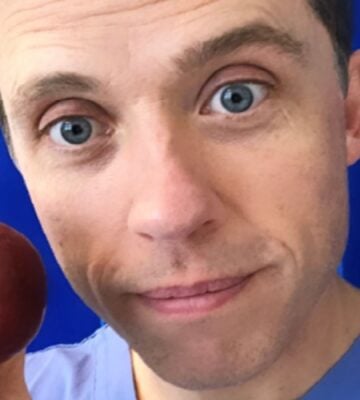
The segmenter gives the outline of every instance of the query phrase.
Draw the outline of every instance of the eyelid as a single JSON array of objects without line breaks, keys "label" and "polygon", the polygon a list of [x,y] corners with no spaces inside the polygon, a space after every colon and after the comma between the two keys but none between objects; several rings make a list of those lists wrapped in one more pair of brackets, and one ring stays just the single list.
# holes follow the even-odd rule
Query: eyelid
[{"label": "eyelid", "polygon": [[236,83],[260,84],[266,86],[270,90],[275,88],[278,83],[278,79],[269,71],[260,66],[249,64],[233,64],[222,68],[213,73],[206,81],[204,85],[203,85],[197,98],[197,103],[200,104],[200,110],[198,110],[201,114],[201,111],[204,106],[218,90],[227,85],[230,85]]},{"label": "eyelid", "polygon": [[105,123],[109,124],[110,116],[106,111],[96,104],[91,101],[83,99],[69,98],[71,99],[64,99],[51,105],[47,108],[39,119],[38,124],[38,130],[42,132],[46,131],[50,127],[66,118],[73,118],[80,117],[93,119],[101,123]]},{"label": "eyelid", "polygon": [[84,114],[78,115],[80,114],[67,114],[60,116],[57,118],[48,122],[45,126],[41,127],[39,127],[39,131],[42,133],[48,133],[48,131],[61,122],[78,118],[82,118],[94,121],[97,121],[94,117],[89,115]]}]

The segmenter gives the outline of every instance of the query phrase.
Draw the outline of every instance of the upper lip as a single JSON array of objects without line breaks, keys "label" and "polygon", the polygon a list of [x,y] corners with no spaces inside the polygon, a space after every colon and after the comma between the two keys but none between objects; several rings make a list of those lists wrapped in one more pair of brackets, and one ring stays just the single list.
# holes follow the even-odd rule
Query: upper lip
[{"label": "upper lip", "polygon": [[181,286],[179,285],[159,288],[141,293],[141,297],[142,296],[152,299],[159,299],[183,298],[201,295],[210,292],[215,292],[227,289],[234,286],[239,284],[251,275],[245,275],[247,276],[224,278],[213,280],[201,281],[196,283],[189,286]]}]

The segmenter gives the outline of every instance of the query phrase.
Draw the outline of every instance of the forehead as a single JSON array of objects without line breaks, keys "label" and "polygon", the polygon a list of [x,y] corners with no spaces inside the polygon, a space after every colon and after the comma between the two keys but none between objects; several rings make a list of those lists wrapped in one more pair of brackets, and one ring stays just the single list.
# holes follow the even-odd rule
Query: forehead
[{"label": "forehead", "polygon": [[118,76],[119,71],[135,71],[147,61],[147,67],[165,62],[178,53],[189,43],[205,40],[217,34],[238,26],[259,22],[287,31],[294,31],[297,37],[303,40],[310,32],[309,26],[311,14],[305,0],[134,0],[94,0],[90,1],[78,0],[0,0],[3,5],[0,12],[0,89],[3,94],[12,84],[13,89],[34,74],[43,75],[49,72],[49,69],[58,70],[80,71],[92,76],[102,74],[108,78]]},{"label": "forehead", "polygon": [[[261,11],[261,9],[270,11],[277,4],[279,7],[292,13],[300,6],[305,6],[308,0],[92,0],[91,2],[84,0],[0,0],[1,7],[0,11],[0,15],[6,18],[14,18],[21,22],[40,22],[40,20],[34,21],[30,21],[32,16],[43,17],[48,17],[41,20],[42,24],[46,25],[50,16],[52,23],[55,19],[60,22],[70,22],[73,17],[78,18],[89,18],[104,17],[109,20],[124,17],[124,22],[128,21],[131,25],[135,20],[140,23],[150,23],[156,20],[171,16],[178,16],[182,14],[201,12],[209,12],[214,6],[217,10],[229,7],[242,13],[248,12],[248,8],[255,8]],[[49,26],[54,27],[50,22]]]},{"label": "forehead", "polygon": [[263,20],[276,26],[292,26],[295,20],[297,25],[301,25],[301,17],[306,15],[306,0],[130,0],[88,0],[0,0],[3,5],[0,10],[0,50],[7,52],[15,51],[26,45],[36,47],[51,45],[84,46],[88,40],[95,46],[99,41],[103,45],[105,40],[117,35],[117,45],[128,44],[130,40],[135,41],[142,38],[149,44],[148,35],[155,36],[158,31],[163,40],[163,33],[167,33],[167,39],[160,42],[163,47],[169,39],[192,37],[218,31],[226,25],[244,24],[252,20]]}]

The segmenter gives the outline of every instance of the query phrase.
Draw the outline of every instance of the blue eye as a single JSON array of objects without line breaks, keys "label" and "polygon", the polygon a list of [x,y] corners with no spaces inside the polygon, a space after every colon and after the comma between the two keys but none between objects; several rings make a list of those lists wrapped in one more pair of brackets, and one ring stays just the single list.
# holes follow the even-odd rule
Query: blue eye
[{"label": "blue eye", "polygon": [[65,118],[58,122],[53,125],[49,130],[49,134],[53,141],[61,145],[80,145],[86,143],[91,137],[98,128],[99,130],[99,124],[94,120],[90,118],[82,117],[68,117],[70,118]]},{"label": "blue eye", "polygon": [[225,114],[235,114],[244,113],[261,102],[267,96],[267,88],[264,84],[252,83],[232,83],[234,84],[229,84],[219,89],[212,98],[208,107],[210,111]]}]

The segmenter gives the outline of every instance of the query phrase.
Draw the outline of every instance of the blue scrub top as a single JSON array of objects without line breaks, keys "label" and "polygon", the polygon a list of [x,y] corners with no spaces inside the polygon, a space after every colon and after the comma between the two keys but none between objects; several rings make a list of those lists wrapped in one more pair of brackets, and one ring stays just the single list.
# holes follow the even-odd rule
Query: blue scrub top
[{"label": "blue scrub top", "polygon": [[353,344],[343,357],[329,371],[301,400],[360,400],[360,336]]},{"label": "blue scrub top", "polygon": [[[25,367],[25,379],[32,396],[33,400],[132,400],[136,400],[132,371],[130,351],[127,343],[121,338],[108,326],[104,326],[97,331],[89,338],[78,344],[54,346],[44,350],[27,355]],[[339,361],[301,400],[360,400],[360,336],[347,352]]]}]

